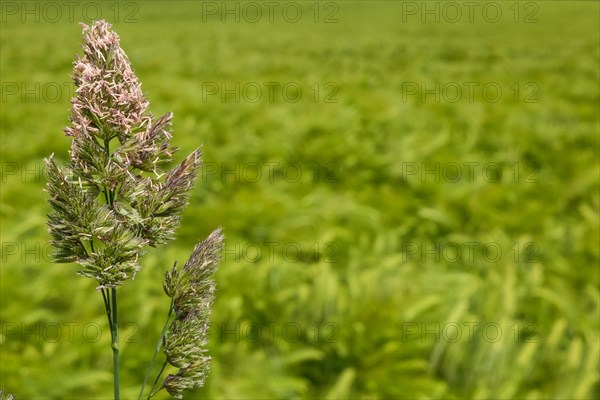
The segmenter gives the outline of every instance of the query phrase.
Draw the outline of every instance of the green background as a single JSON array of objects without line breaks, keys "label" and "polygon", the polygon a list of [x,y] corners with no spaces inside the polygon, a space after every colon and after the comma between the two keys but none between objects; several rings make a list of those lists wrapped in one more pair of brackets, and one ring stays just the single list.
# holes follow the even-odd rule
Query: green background
[{"label": "green background", "polygon": [[[112,361],[109,329],[95,281],[75,276],[76,266],[50,263],[42,159],[52,153],[61,161],[68,157],[69,140],[61,131],[68,123],[72,60],[82,49],[79,22],[100,12],[115,28],[150,101],[154,116],[174,111],[174,144],[181,148],[177,160],[202,144],[206,163],[175,241],[145,255],[137,278],[120,289],[122,397],[135,399],[169,305],[160,281],[174,260],[185,261],[196,242],[221,225],[226,234],[224,259],[215,277],[218,285],[209,338],[212,368],[206,387],[187,397],[234,399],[354,398],[358,399],[421,398],[599,398],[599,61],[599,3],[590,1],[482,2],[474,10],[472,23],[462,2],[460,19],[445,3],[373,1],[301,2],[302,18],[293,24],[294,10],[279,2],[270,23],[267,12],[254,24],[254,10],[236,2],[151,2],[113,2],[77,3],[71,16],[60,1],[61,16],[41,2],[3,2],[1,31],[1,286],[0,387],[22,399],[110,398],[112,394]],[[212,15],[206,7],[239,7],[239,14]],[[301,86],[302,94],[281,91],[285,84]],[[272,99],[267,96],[270,82],[278,83]],[[254,101],[256,86],[263,90],[261,99]],[[236,89],[239,99],[221,89]],[[503,13],[495,20],[493,5]]]}]

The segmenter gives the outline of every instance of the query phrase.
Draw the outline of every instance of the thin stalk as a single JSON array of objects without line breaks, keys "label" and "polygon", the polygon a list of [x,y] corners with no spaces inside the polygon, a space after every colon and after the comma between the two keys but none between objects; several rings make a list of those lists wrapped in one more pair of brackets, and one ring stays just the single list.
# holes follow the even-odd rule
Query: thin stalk
[{"label": "thin stalk", "polygon": [[118,335],[117,302],[117,295],[116,288],[111,288],[112,300],[112,323],[111,330],[112,346],[113,354],[114,376],[114,400],[119,400],[120,396],[119,375],[119,350]]},{"label": "thin stalk", "polygon": [[167,317],[159,338],[155,347],[154,353],[147,370],[144,379],[138,398],[138,400],[141,400],[144,390],[146,384],[153,367],[155,361],[158,353],[162,344],[163,339],[167,329],[169,325],[170,318],[172,314],[173,308],[173,300],[172,300]]}]

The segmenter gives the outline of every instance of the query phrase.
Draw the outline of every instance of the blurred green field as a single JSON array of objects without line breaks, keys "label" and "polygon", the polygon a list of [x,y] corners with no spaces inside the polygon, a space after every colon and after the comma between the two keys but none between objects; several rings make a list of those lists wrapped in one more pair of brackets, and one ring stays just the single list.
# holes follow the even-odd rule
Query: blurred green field
[{"label": "blurred green field", "polygon": [[[221,225],[227,236],[211,323],[210,352],[214,358],[207,386],[188,398],[233,399],[463,399],[599,399],[599,244],[600,240],[599,89],[600,70],[599,3],[585,1],[497,2],[503,17],[493,24],[476,12],[472,23],[464,16],[455,24],[450,10],[421,22],[420,8],[441,3],[374,1],[300,2],[303,17],[294,24],[275,11],[273,21],[248,22],[255,14],[212,15],[221,2],[96,2],[116,30],[157,116],[174,111],[174,143],[181,148],[177,161],[202,143],[206,163],[175,241],[144,256],[142,272],[120,290],[122,397],[135,399],[169,305],[160,282],[174,260],[185,261],[196,242]],[[1,112],[1,286],[0,387],[22,399],[108,399],[112,394],[110,335],[101,299],[93,281],[75,276],[75,265],[50,264],[42,158],[52,153],[60,160],[67,159],[70,140],[61,133],[68,123],[72,60],[80,51],[79,10],[74,18],[24,15],[21,2],[3,2],[0,36]],[[255,102],[257,87],[264,91]],[[456,164],[464,175],[456,178]]]}]

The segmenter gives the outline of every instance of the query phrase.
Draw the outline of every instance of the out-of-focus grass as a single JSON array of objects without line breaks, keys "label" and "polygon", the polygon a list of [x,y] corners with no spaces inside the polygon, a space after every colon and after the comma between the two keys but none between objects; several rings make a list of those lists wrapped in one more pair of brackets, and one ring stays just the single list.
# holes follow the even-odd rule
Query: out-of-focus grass
[{"label": "out-of-focus grass", "polygon": [[[337,24],[302,22],[221,23],[217,18],[203,22],[202,2],[141,2],[135,17],[139,23],[114,23],[156,115],[174,110],[174,143],[182,148],[181,156],[203,143],[207,166],[192,196],[177,241],[144,257],[144,270],[121,290],[123,397],[135,397],[168,306],[161,285],[162,274],[176,258],[182,263],[196,242],[219,225],[225,226],[227,241],[209,339],[214,364],[207,386],[195,395],[211,398],[598,398],[599,357],[599,193],[598,132],[599,70],[598,3],[585,2],[539,2],[538,23],[524,25],[506,18],[497,23],[421,23],[419,17],[403,21],[401,2],[338,2]],[[0,386],[22,398],[109,398],[111,393],[110,335],[94,282],[74,276],[74,266],[49,263],[45,220],[47,208],[41,159],[51,153],[64,160],[70,142],[60,131],[67,124],[71,61],[79,49],[80,31],[75,23],[33,23],[10,17],[1,26],[1,78],[3,89],[1,120],[1,333]],[[207,83],[234,87],[235,83],[299,83],[304,93],[295,104],[278,95],[253,102],[215,95],[203,99]],[[488,102],[478,89],[472,102],[465,94],[457,102],[408,94],[410,86],[451,83],[497,83],[504,90],[499,102]],[[438,163],[442,167],[454,163],[496,163],[504,174],[498,182],[487,182],[480,170],[456,183],[419,172]],[[52,94],[7,94],[10,84],[64,88],[58,101],[48,101]],[[474,256],[426,252],[448,243],[478,243]],[[263,178],[255,182],[253,173],[221,175],[223,164],[233,170],[255,163],[263,167]],[[302,167],[302,176],[294,183],[278,167],[269,175],[268,162]],[[504,255],[495,262],[481,252],[482,243],[498,246]],[[334,82],[336,103],[324,103],[327,82]],[[302,246],[303,257],[282,252],[290,244]],[[322,89],[317,103],[310,88],[316,81]],[[418,165],[419,175],[406,175],[408,165]],[[517,102],[510,87],[521,85]],[[535,87],[535,102],[524,102]],[[260,339],[248,329],[260,326]],[[263,257],[255,257],[256,243]]]}]

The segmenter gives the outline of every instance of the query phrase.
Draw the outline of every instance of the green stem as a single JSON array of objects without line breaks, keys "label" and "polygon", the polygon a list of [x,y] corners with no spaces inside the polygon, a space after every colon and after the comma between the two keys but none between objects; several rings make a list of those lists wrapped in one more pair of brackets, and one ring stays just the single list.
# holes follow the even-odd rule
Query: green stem
[{"label": "green stem", "polygon": [[111,334],[112,342],[113,358],[114,372],[114,400],[119,400],[120,396],[119,375],[119,354],[118,331],[117,306],[117,295],[116,288],[111,288],[112,298],[112,310],[111,314],[112,318]]},{"label": "green stem", "polygon": [[159,338],[155,347],[154,353],[147,370],[144,379],[138,398],[138,400],[141,400],[144,390],[146,384],[150,374],[153,368],[158,352],[160,349],[164,336],[169,325],[170,318],[172,314],[173,308],[173,300],[171,300],[171,304],[169,310],[168,315],[162,330]]}]

